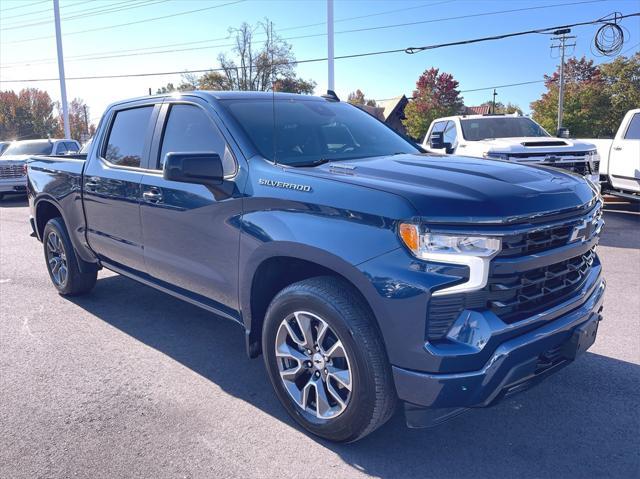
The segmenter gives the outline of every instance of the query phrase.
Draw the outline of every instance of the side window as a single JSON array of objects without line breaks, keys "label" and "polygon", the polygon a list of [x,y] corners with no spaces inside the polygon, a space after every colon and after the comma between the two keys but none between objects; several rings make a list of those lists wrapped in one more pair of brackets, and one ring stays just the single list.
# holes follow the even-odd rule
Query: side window
[{"label": "side window", "polygon": [[146,106],[117,112],[113,121],[105,147],[102,156],[110,163],[120,166],[139,167],[141,163],[144,148],[145,138],[150,118],[153,111],[153,106]]},{"label": "side window", "polygon": [[442,121],[435,123],[431,132],[432,133],[439,132],[443,132],[447,123],[448,122]]},{"label": "side window", "polygon": [[76,153],[80,150],[75,142],[65,142],[66,148],[68,152],[72,153]]},{"label": "side window", "polygon": [[625,134],[625,139],[632,139],[636,140],[640,139],[640,113],[636,113],[632,118],[630,122],[629,126]]},{"label": "side window", "polygon": [[65,144],[65,142],[59,142],[58,144],[57,142],[56,148],[54,154],[57,155],[64,155],[68,150]]},{"label": "side window", "polygon": [[175,104],[170,107],[168,118],[164,130],[159,160],[159,169],[163,168],[167,153],[210,152],[217,153],[222,158],[224,175],[229,175],[235,173],[235,162],[231,153],[228,148],[224,139],[205,111],[198,106],[183,104]]},{"label": "side window", "polygon": [[446,126],[444,133],[444,143],[450,143],[452,147],[456,145],[457,139],[457,130],[455,122],[449,121]]}]

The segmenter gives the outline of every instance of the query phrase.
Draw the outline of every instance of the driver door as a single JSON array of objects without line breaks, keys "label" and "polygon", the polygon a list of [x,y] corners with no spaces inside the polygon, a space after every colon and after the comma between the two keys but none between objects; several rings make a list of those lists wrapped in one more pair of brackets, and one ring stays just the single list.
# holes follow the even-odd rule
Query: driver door
[{"label": "driver door", "polygon": [[[242,213],[242,199],[237,185],[237,164],[224,136],[213,119],[214,114],[205,102],[194,98],[188,101],[165,102],[159,117],[148,170],[143,175],[141,181],[141,213],[146,271],[160,284],[178,293],[209,305],[219,312],[230,312],[238,309],[237,298],[239,239],[240,234],[236,221]],[[176,153],[202,152],[216,153],[222,158],[225,177],[224,192],[216,191],[204,185],[167,180],[163,178],[163,168],[166,155],[171,152]]]}]

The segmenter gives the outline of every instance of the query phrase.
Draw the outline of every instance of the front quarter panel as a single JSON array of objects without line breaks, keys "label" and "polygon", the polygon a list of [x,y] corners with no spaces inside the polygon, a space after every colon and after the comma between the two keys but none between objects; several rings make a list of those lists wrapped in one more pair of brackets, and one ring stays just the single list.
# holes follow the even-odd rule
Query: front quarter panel
[{"label": "front quarter panel", "polygon": [[310,261],[337,272],[356,285],[371,304],[372,299],[366,297],[375,291],[370,282],[355,266],[361,263],[401,247],[396,234],[397,220],[415,217],[415,211],[406,200],[396,195],[364,187],[341,182],[338,174],[335,180],[304,175],[292,168],[279,167],[259,158],[250,160],[250,172],[244,203],[244,213],[241,219],[240,276],[240,300],[245,326],[251,330],[251,318],[250,301],[253,276],[262,262],[272,257],[290,257]]}]

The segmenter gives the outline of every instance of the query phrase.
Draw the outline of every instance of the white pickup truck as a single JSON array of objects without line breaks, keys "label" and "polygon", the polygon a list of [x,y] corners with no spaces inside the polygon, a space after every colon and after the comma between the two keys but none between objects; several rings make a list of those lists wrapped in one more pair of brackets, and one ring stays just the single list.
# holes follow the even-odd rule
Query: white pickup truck
[{"label": "white pickup truck", "polygon": [[602,187],[602,192],[637,200],[640,200],[640,108],[628,111],[618,129],[614,139],[590,139],[585,141],[593,143],[597,146],[601,158],[600,171],[600,179]]},{"label": "white pickup truck", "polygon": [[497,159],[526,163],[545,164],[578,173],[590,179],[594,184],[598,184],[599,178],[598,169],[600,158],[595,145],[581,140],[553,137],[538,124],[530,118],[518,115],[463,115],[436,119],[431,124],[422,145],[429,152],[484,158]]}]

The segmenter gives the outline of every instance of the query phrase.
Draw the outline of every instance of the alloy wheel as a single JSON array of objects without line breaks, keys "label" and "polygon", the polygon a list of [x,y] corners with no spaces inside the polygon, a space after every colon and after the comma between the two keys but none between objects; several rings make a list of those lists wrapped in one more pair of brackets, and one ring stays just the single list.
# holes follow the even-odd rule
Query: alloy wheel
[{"label": "alloy wheel", "polygon": [[345,347],[331,327],[321,317],[309,312],[297,311],[285,318],[280,324],[275,341],[276,358],[281,379],[289,395],[301,409],[319,419],[333,419],[345,411],[349,403],[353,387],[350,363]]},{"label": "alloy wheel", "polygon": [[67,280],[68,274],[68,269],[67,258],[62,241],[57,233],[51,230],[47,236],[46,244],[47,260],[54,283],[58,286],[64,286]]}]

